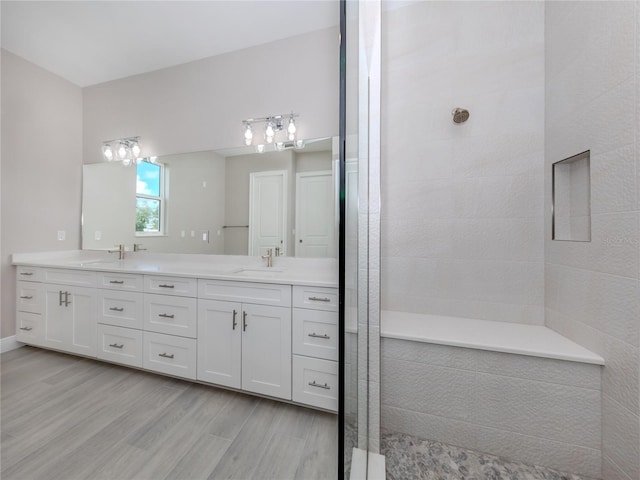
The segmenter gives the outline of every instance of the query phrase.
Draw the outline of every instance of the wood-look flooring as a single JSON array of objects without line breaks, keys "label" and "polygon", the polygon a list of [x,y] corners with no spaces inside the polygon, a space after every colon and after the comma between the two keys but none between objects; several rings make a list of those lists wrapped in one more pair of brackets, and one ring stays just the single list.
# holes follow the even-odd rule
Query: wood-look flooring
[{"label": "wood-look flooring", "polygon": [[335,415],[88,359],[30,347],[24,347],[0,355],[0,437],[1,480],[85,480],[241,479],[245,480],[332,479],[337,478],[337,419]]}]

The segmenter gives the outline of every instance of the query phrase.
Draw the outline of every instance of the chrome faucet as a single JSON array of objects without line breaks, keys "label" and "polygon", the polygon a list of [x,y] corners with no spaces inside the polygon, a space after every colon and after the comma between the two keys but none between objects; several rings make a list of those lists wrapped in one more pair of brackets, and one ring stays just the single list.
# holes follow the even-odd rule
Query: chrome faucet
[{"label": "chrome faucet", "polygon": [[272,267],[273,265],[273,251],[272,249],[268,249],[267,251],[267,255],[264,255],[260,258],[268,260],[267,261],[267,267]]},{"label": "chrome faucet", "polygon": [[145,248],[141,248],[142,246],[142,244],[133,243],[133,251],[135,252],[148,250]]},{"label": "chrome faucet", "polygon": [[119,256],[118,257],[119,260],[124,260],[125,258],[125,245],[123,244],[119,244],[118,246],[117,244],[118,250],[108,250],[109,253],[113,253],[118,252]]}]

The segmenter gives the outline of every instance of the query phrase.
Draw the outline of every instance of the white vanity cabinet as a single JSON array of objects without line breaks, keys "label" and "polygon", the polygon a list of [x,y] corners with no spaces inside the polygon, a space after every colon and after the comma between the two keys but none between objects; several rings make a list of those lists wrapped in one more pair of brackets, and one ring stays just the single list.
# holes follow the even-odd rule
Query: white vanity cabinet
[{"label": "white vanity cabinet", "polygon": [[333,288],[293,286],[293,311],[292,400],[301,403],[336,411],[338,406],[338,290]]},{"label": "white vanity cabinet", "polygon": [[291,286],[287,285],[199,280],[198,318],[198,379],[204,381],[257,393],[290,400],[291,394]]},{"label": "white vanity cabinet", "polygon": [[337,289],[241,280],[195,278],[182,275],[149,274],[132,271],[93,271],[88,268],[65,268],[44,264],[40,266],[17,266],[16,310],[17,340],[29,344],[96,358],[102,360],[290,401],[333,411],[337,410],[337,352],[338,348]]}]

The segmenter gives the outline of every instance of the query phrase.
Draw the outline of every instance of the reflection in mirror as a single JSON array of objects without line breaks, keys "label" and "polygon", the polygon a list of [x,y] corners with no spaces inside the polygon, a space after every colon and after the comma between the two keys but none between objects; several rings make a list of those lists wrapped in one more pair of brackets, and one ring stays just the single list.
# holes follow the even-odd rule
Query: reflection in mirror
[{"label": "reflection in mirror", "polygon": [[305,257],[336,257],[336,199],[333,142],[331,138],[305,141],[305,148],[258,153],[249,148],[243,148],[167,155],[140,162],[137,167],[127,167],[118,162],[83,165],[83,249],[109,249],[122,242],[129,248],[135,243],[151,252],[250,255],[264,255],[269,248],[281,255]]}]

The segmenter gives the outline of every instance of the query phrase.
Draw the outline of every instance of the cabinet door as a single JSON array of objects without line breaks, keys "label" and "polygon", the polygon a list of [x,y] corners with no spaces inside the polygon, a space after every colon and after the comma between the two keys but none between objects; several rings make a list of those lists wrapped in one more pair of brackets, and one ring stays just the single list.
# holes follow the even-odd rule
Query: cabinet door
[{"label": "cabinet door", "polygon": [[97,354],[97,293],[95,289],[82,287],[68,287],[67,290],[70,293],[67,307],[68,314],[70,318],[69,322],[71,330],[70,335],[70,344],[68,350],[73,353],[95,357]]},{"label": "cabinet door", "polygon": [[241,388],[241,343],[242,323],[241,318],[242,312],[241,303],[225,302],[210,300],[198,300],[197,379],[204,381],[235,388]]},{"label": "cabinet door", "polygon": [[55,349],[67,351],[71,343],[71,330],[70,317],[68,314],[68,309],[65,305],[65,294],[68,290],[67,286],[45,284],[44,289],[44,322],[43,345]]},{"label": "cabinet door", "polygon": [[290,308],[245,304],[240,322],[243,330],[242,339],[242,388],[248,391],[291,400],[291,312]]},{"label": "cabinet door", "polygon": [[47,347],[88,356],[96,357],[97,337],[96,323],[97,307],[97,295],[95,290],[90,288],[45,284],[44,338],[43,343]]}]

